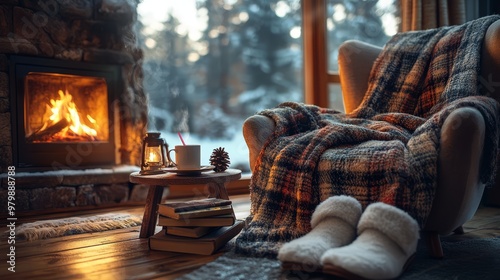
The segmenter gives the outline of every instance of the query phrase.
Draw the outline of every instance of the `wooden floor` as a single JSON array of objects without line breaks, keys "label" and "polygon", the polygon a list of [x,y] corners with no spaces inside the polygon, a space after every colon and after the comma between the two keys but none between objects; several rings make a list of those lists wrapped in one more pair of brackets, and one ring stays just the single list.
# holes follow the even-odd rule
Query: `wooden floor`
[{"label": "wooden floor", "polygon": [[[8,271],[5,259],[10,250],[10,245],[6,244],[7,237],[3,236],[0,252],[2,262],[1,279],[151,279],[155,278],[172,279],[189,272],[215,259],[225,252],[220,252],[211,256],[201,256],[173,253],[154,251],[148,249],[147,239],[139,239],[139,227],[129,228],[89,234],[82,234],[28,242],[18,240],[15,245],[15,273]],[[457,240],[471,238],[500,236],[500,208],[480,208],[472,221],[468,222],[464,227],[466,234],[458,236],[449,236],[444,238]],[[23,222],[29,222],[39,220],[61,218],[71,216],[85,216],[99,214],[106,212],[124,212],[142,215],[143,207],[134,207],[105,209],[55,214],[48,214],[35,217],[22,217]],[[231,197],[238,218],[245,218],[249,212],[249,203],[247,195]]]}]

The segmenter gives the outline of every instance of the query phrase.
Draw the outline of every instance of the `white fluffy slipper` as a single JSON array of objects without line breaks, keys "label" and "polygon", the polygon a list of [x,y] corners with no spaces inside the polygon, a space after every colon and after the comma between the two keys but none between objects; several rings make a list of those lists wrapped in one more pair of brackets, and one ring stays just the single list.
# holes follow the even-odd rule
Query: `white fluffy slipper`
[{"label": "white fluffy slipper", "polygon": [[400,276],[415,253],[419,237],[419,228],[418,224],[412,217],[402,210],[393,206],[379,202],[369,205],[363,213],[358,224],[358,236],[354,242],[344,247],[327,250],[321,258],[324,273],[335,275],[350,279],[392,279]]},{"label": "white fluffy slipper", "polygon": [[278,252],[278,258],[282,263],[282,268],[290,270],[308,271],[309,272],[321,270],[320,259],[324,252],[329,249],[343,246],[352,242],[356,236],[356,227],[362,212],[361,204],[354,198],[347,196],[332,196],[319,204],[312,215],[311,222],[311,231],[305,235],[289,242],[283,245]]}]

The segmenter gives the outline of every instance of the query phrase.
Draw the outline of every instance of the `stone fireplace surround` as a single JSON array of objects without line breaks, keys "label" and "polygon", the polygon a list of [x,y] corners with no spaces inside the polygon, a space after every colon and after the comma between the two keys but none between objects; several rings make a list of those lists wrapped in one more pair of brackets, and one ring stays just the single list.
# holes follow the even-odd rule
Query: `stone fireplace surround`
[{"label": "stone fireplace surround", "polygon": [[[69,166],[68,170],[16,170],[16,211],[48,210],[79,206],[106,205],[135,201],[140,202],[145,199],[146,187],[139,185],[130,185],[128,178],[130,172],[137,170],[140,163],[141,142],[145,131],[147,120],[147,112],[146,97],[142,87],[141,51],[137,46],[133,27],[137,17],[136,8],[138,0],[8,0],[0,2],[0,166],[2,170],[0,193],[0,201],[7,201],[7,166],[15,166],[13,135],[15,129],[12,125],[14,116],[10,98],[14,95],[10,90],[9,57],[13,55],[40,57],[58,60],[114,65],[119,65],[121,69],[122,83],[117,97],[119,105],[119,129],[116,166],[106,166],[95,168],[87,168],[80,166]],[[0,213],[5,214],[7,210],[5,206]]]}]

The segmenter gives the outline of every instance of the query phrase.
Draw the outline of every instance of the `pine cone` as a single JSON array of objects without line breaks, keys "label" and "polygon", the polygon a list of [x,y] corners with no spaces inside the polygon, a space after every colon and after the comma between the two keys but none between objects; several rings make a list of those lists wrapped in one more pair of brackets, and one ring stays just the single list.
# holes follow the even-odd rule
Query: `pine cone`
[{"label": "pine cone", "polygon": [[217,172],[221,172],[225,171],[228,167],[230,163],[230,159],[227,152],[221,147],[214,149],[210,157],[210,164],[214,166],[214,171]]}]

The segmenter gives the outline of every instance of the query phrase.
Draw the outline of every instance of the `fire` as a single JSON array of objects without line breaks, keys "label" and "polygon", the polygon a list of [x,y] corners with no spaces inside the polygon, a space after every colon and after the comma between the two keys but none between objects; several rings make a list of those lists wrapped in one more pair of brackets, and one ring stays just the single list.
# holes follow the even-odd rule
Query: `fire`
[{"label": "fire", "polygon": [[[76,105],[73,101],[72,95],[67,91],[58,90],[59,100],[50,99],[50,105],[46,104],[47,107],[44,119],[46,119],[42,127],[30,136],[31,138],[35,137],[34,141],[59,140],[97,140],[97,131],[82,122]],[[96,120],[89,115],[87,115],[87,124],[96,125]]]}]

